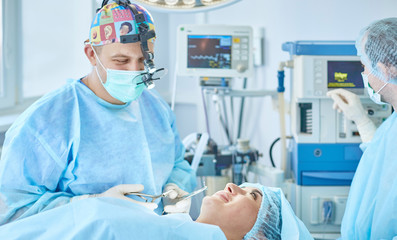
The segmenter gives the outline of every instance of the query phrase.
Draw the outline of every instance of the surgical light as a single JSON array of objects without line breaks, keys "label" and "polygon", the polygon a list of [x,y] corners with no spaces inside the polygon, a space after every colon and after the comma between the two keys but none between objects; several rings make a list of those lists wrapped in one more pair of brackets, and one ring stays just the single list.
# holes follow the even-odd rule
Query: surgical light
[{"label": "surgical light", "polygon": [[167,12],[194,12],[205,11],[223,7],[242,0],[135,0],[135,2],[148,8],[151,10]]},{"label": "surgical light", "polygon": [[183,0],[183,3],[187,5],[191,5],[195,4],[196,1],[194,0]]},{"label": "surgical light", "polygon": [[165,3],[168,5],[174,5],[178,3],[178,0],[165,0]]}]

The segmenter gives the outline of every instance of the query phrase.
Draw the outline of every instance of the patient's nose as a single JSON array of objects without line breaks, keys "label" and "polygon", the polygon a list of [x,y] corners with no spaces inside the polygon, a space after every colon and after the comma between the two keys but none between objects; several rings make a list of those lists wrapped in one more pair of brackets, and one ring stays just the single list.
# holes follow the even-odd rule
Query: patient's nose
[{"label": "patient's nose", "polygon": [[232,183],[228,183],[227,185],[226,183],[226,186],[224,190],[231,193],[232,195],[241,194],[241,193],[243,190],[239,187],[236,185]]}]

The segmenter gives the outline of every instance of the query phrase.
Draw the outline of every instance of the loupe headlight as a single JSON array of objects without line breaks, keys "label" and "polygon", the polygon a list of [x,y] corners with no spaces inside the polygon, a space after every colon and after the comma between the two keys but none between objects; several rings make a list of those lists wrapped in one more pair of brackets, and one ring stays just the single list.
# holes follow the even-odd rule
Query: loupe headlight
[{"label": "loupe headlight", "polygon": [[167,74],[168,70],[164,68],[158,68],[160,69],[153,68],[152,69],[148,69],[148,71],[142,74],[142,82],[138,83],[139,84],[145,84],[148,89],[150,89],[154,88],[155,85],[153,81],[161,79],[163,76]]}]

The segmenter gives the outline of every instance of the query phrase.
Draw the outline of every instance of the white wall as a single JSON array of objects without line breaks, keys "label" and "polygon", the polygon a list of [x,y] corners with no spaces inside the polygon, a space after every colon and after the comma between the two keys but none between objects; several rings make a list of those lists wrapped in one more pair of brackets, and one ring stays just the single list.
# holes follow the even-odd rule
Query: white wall
[{"label": "white wall", "polygon": [[[214,24],[249,25],[256,27],[263,27],[265,31],[265,65],[257,69],[255,78],[249,79],[248,88],[253,89],[275,89],[277,85],[277,71],[278,63],[289,59],[289,54],[281,50],[281,44],[287,41],[306,40],[354,40],[360,30],[371,22],[381,18],[397,16],[397,0],[335,0],[331,1],[309,0],[243,0],[233,5],[222,9],[212,11],[206,14],[207,23]],[[253,99],[246,101],[246,105],[242,137],[251,139],[251,145],[265,154],[265,162],[268,163],[268,150],[273,140],[279,136],[279,116],[272,108],[270,99]],[[177,102],[175,110],[177,117],[177,122],[182,137],[193,131],[204,131],[203,114],[200,104],[201,99],[198,93],[198,83],[195,79],[178,77]],[[169,26],[168,30],[169,36],[168,49],[158,49],[157,55],[164,54],[169,54],[170,80],[174,72],[176,45],[176,29],[179,24],[202,23],[202,14],[176,14],[169,14]],[[219,125],[213,132],[214,138],[221,144],[225,144]],[[161,90],[165,97],[169,99],[172,83],[168,82],[169,91]],[[289,90],[289,70],[286,70],[286,87],[288,96]],[[280,156],[277,146],[273,151],[277,162]]]},{"label": "white wall", "polygon": [[89,37],[89,29],[94,12],[91,1],[69,0],[48,1],[44,0],[21,0],[22,12],[22,57],[20,66],[22,71],[23,85],[23,94],[25,98],[39,96],[57,88],[65,84],[67,78],[79,78],[84,76],[90,71],[90,64],[83,51],[84,47],[83,42]]}]

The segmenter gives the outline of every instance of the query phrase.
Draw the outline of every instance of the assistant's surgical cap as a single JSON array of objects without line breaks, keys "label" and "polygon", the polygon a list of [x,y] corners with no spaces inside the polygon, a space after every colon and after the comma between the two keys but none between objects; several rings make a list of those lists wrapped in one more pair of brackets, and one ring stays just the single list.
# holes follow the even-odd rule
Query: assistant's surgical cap
[{"label": "assistant's surgical cap", "polygon": [[257,217],[257,219],[252,229],[244,236],[244,240],[252,240],[267,239],[271,240],[276,239],[281,239],[281,229],[282,225],[281,210],[281,201],[279,196],[275,192],[264,186],[260,184],[244,183],[239,187],[250,187],[258,189],[262,192],[263,195],[261,205]]},{"label": "assistant's surgical cap", "polygon": [[362,29],[356,42],[357,53],[363,63],[370,71],[374,76],[385,82],[389,82],[397,85],[397,18],[387,18],[385,19],[379,20],[372,23],[364,29]]},{"label": "assistant's surgical cap", "polygon": [[[127,36],[133,36],[139,33],[139,28],[142,23],[148,26],[148,31],[153,30],[154,32],[154,22],[152,17],[150,13],[143,7],[139,5],[135,4],[130,4],[130,6],[134,6],[139,14],[143,14],[144,20],[143,22],[137,22],[133,13],[127,6],[120,5],[115,2],[112,2],[102,7],[97,13],[92,22],[90,30],[89,39],[89,43],[94,46],[99,46],[113,43],[118,42],[124,42],[120,40],[120,36],[124,35]],[[154,37],[150,39],[153,41]]]}]

